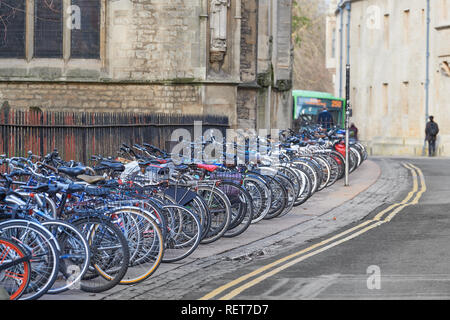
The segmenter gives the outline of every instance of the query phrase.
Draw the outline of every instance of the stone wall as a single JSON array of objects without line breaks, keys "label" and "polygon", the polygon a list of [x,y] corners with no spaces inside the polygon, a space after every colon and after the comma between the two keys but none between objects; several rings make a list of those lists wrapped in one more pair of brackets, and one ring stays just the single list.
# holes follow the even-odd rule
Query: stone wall
[{"label": "stone wall", "polygon": [[257,48],[258,32],[258,4],[256,0],[247,0],[242,3],[242,8],[241,12],[242,16],[241,33],[241,50],[240,73],[241,81],[247,83],[254,83],[256,79],[257,65]]},{"label": "stone wall", "polygon": [[201,87],[192,85],[163,85],[125,84],[121,83],[113,84],[103,84],[93,83],[89,84],[79,83],[40,83],[32,82],[26,83],[20,82],[0,83],[0,101],[7,101],[11,107],[23,110],[33,107],[38,107],[42,110],[61,111],[100,112],[104,111],[111,112],[115,111],[122,112],[140,112],[171,113],[202,114]]},{"label": "stone wall", "polygon": [[292,127],[293,112],[291,91],[292,89],[292,79],[293,61],[291,37],[292,5],[292,1],[287,0],[285,1],[259,0],[259,6],[258,27],[259,31],[258,46],[257,83],[260,87],[258,94],[257,127],[267,129],[277,129]]},{"label": "stone wall", "polygon": [[238,127],[248,129],[256,129],[257,125],[256,110],[258,104],[256,91],[260,88],[256,83],[257,74],[258,40],[258,4],[256,0],[243,1],[241,13],[242,14],[241,35],[241,49],[240,76],[242,84],[238,87],[237,104]]},{"label": "stone wall", "polygon": [[258,104],[257,95],[257,90],[253,88],[244,88],[242,87],[238,89],[237,106],[238,127],[245,129],[257,129],[257,108]]},{"label": "stone wall", "polygon": [[108,39],[110,39],[108,45],[110,55],[108,61],[110,78],[117,80],[162,80],[185,79],[205,79],[205,62],[201,60],[205,46],[204,39],[201,39],[201,34],[199,17],[202,9],[200,0],[121,0],[115,2],[111,2],[107,9],[110,17]]}]

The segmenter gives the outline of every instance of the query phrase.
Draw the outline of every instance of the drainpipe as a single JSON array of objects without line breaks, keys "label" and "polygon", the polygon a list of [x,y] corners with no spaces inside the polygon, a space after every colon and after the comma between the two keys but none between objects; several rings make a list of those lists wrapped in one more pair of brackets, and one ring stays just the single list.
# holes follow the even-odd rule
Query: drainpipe
[{"label": "drainpipe", "polygon": [[[268,89],[268,97],[266,115],[266,129],[269,130],[271,129],[271,119],[272,105],[271,101],[272,97],[272,76],[270,82]],[[273,50],[273,46],[272,13],[272,8],[273,0],[269,0],[268,3],[268,24],[269,42],[271,39],[272,43],[269,47],[270,50]],[[273,51],[272,51],[269,56],[270,60],[269,65],[272,65],[272,61]]]},{"label": "drainpipe", "polygon": [[343,17],[342,0],[339,5],[338,5],[340,17],[340,69],[339,76],[340,74],[339,85],[339,97],[342,97],[343,83]]},{"label": "drainpipe", "polygon": [[430,0],[427,0],[427,30],[426,51],[426,80],[425,84],[426,92],[426,120],[428,120],[429,114],[429,97],[430,77],[430,46],[430,26],[431,22],[430,13],[431,9],[430,8]]},{"label": "drainpipe", "polygon": [[349,0],[346,4],[346,8],[348,16],[347,19],[347,64],[350,65],[350,34],[351,28],[350,30],[351,16],[351,3]]},{"label": "drainpipe", "polygon": [[[426,70],[425,91],[425,123],[429,122],[428,121],[429,115],[429,98],[430,78],[430,61],[429,63],[430,57],[430,26],[431,22],[430,11],[431,11],[430,4],[430,0],[427,0],[427,25],[426,46]],[[423,155],[425,155],[426,143],[427,145],[426,139],[424,140]]]}]

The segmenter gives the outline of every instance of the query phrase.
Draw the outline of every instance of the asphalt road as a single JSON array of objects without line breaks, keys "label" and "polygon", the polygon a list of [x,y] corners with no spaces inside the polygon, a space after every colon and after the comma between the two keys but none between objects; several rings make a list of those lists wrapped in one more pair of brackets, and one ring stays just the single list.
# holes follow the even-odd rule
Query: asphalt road
[{"label": "asphalt road", "polygon": [[198,290],[184,297],[186,299],[264,300],[335,299],[450,299],[450,160],[434,158],[396,159],[414,165],[408,167],[410,187],[390,203],[375,209],[363,220],[325,237],[266,259],[259,259],[210,282]]}]

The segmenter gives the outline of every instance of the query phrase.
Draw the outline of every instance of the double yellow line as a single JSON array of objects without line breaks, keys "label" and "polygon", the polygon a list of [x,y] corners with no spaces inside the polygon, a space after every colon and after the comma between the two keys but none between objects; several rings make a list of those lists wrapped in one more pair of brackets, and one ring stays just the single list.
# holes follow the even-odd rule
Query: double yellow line
[{"label": "double yellow line", "polygon": [[416,205],[426,190],[426,185],[424,176],[421,170],[415,166],[409,163],[403,163],[403,166],[408,169],[411,173],[413,181],[413,188],[404,199],[400,202],[393,204],[376,215],[373,219],[365,221],[358,225],[311,246],[273,262],[238,278],[214,290],[199,299],[202,300],[208,300],[213,299],[224,300],[228,300],[232,299],[244,291],[254,286],[268,278],[302,261],[352,239],[370,230],[390,221],[402,210],[407,206]]}]

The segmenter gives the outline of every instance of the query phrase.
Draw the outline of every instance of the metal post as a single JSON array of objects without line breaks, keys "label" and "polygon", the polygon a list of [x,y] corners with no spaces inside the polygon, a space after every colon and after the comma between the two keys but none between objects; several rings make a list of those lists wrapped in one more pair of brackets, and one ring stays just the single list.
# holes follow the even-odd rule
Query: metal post
[{"label": "metal post", "polygon": [[347,54],[346,77],[346,97],[347,105],[346,109],[345,130],[346,130],[345,143],[346,148],[345,149],[345,186],[349,186],[349,137],[350,133],[349,132],[349,122],[351,114],[350,93],[350,34],[351,28],[350,30],[351,18],[351,3],[349,0],[346,4],[347,16]]},{"label": "metal post", "polygon": [[346,69],[346,101],[347,103],[346,108],[345,129],[345,182],[345,186],[349,186],[349,129],[350,107],[351,109],[350,100],[350,66],[351,65],[347,64]]}]

